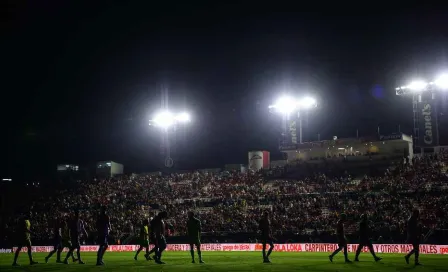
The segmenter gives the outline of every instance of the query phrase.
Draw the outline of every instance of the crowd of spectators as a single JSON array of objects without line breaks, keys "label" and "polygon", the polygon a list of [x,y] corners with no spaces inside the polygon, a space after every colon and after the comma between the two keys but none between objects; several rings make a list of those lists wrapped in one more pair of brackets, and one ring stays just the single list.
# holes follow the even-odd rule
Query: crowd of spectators
[{"label": "crowd of spectators", "polygon": [[[80,210],[82,219],[86,222],[87,230],[95,236],[95,222],[100,206],[107,206],[113,228],[112,234],[115,243],[126,243],[136,234],[143,219],[154,216],[160,209],[169,212],[167,221],[173,228],[172,236],[184,236],[186,229],[187,211],[194,210],[202,222],[203,232],[215,236],[232,233],[246,233],[248,238],[256,237],[259,217],[265,209],[271,212],[271,221],[276,237],[298,237],[315,241],[330,240],[334,232],[338,214],[344,212],[350,218],[345,231],[356,234],[356,223],[362,213],[367,212],[374,228],[373,239],[402,242],[406,228],[406,221],[412,208],[418,208],[422,211],[421,220],[425,230],[433,228],[448,229],[448,181],[442,160],[434,155],[415,159],[410,163],[398,163],[389,168],[380,176],[370,176],[352,177],[347,173],[342,176],[333,176],[323,173],[311,173],[304,178],[290,179],[279,179],[261,172],[238,173],[234,172],[209,173],[196,171],[189,173],[165,175],[135,175],[85,181],[79,181],[74,187],[63,189],[44,189],[34,188],[34,193],[21,205],[31,209],[31,222],[35,241],[48,241],[51,237],[53,221],[56,215],[67,217],[75,210]],[[18,218],[16,210],[2,217],[3,230],[8,234],[5,239],[11,239]]]}]

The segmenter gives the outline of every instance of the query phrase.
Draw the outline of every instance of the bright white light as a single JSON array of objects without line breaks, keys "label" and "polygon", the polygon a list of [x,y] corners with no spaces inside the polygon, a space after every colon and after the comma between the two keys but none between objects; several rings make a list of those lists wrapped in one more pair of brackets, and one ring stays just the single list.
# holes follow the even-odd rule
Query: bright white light
[{"label": "bright white light", "polygon": [[169,111],[165,111],[157,114],[156,115],[153,119],[153,121],[155,125],[160,127],[167,128],[174,124],[175,123],[175,119],[172,113],[168,112]]},{"label": "bright white light", "polygon": [[274,105],[270,106],[270,108],[274,108],[278,111],[285,114],[289,114],[291,113],[299,107],[298,102],[294,99],[288,96],[284,96],[284,97],[279,98]]},{"label": "bright white light", "polygon": [[444,74],[437,78],[435,82],[434,82],[437,86],[438,87],[445,90],[448,90],[448,74]]},{"label": "bright white light", "polygon": [[190,116],[188,113],[180,113],[182,114],[178,114],[175,118],[178,122],[189,122],[191,121]]},{"label": "bright white light", "polygon": [[310,108],[315,107],[317,104],[315,99],[310,97],[306,97],[300,101],[300,106],[307,109]]},{"label": "bright white light", "polygon": [[422,81],[414,81],[406,87],[413,91],[421,91],[425,89],[428,84],[426,82]]}]

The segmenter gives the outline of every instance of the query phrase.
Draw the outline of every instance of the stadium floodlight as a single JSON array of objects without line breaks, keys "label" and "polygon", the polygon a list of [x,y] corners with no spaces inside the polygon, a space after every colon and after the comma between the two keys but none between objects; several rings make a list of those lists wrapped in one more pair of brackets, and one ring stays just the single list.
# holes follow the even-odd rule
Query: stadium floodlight
[{"label": "stadium floodlight", "polygon": [[269,108],[274,109],[279,112],[287,115],[292,113],[296,111],[300,111],[302,109],[309,109],[317,106],[317,104],[316,99],[315,99],[311,97],[306,97],[302,99],[296,99],[289,96],[282,96],[277,100],[275,104],[269,106]]},{"label": "stadium floodlight", "polygon": [[287,96],[282,96],[284,97],[280,97],[276,102],[276,103],[268,107],[274,109],[281,113],[285,114],[289,114],[295,111],[299,106],[299,104],[297,100],[291,97]]},{"label": "stadium floodlight", "polygon": [[444,73],[446,74],[443,74],[438,77],[433,81],[416,80],[411,82],[410,84],[402,86],[396,88],[396,94],[399,95],[417,95],[423,92],[433,92],[443,90],[445,91],[448,90],[448,73]]},{"label": "stadium floodlight", "polygon": [[170,127],[171,126],[175,123],[174,115],[171,112],[167,111],[163,111],[158,113],[157,113],[153,119],[153,121],[154,125],[159,127],[166,128]]},{"label": "stadium floodlight", "polygon": [[448,74],[445,74],[440,76],[435,80],[434,84],[443,90],[448,90]]},{"label": "stadium floodlight", "polygon": [[178,114],[174,114],[168,111],[162,111],[158,113],[157,113],[151,121],[150,119],[150,125],[152,125],[163,128],[168,128],[175,125],[179,123],[187,123],[191,121],[191,118],[189,114],[185,112]]},{"label": "stadium floodlight", "polygon": [[174,118],[179,122],[186,123],[191,121],[190,115],[188,113],[184,112],[179,114]]},{"label": "stadium floodlight", "polygon": [[412,91],[416,91],[416,92],[425,90],[428,85],[428,83],[424,81],[420,80],[417,80],[412,82],[406,87]]},{"label": "stadium floodlight", "polygon": [[311,97],[306,97],[299,101],[299,103],[301,108],[303,108],[307,109],[312,108],[317,106],[317,103],[315,99]]}]

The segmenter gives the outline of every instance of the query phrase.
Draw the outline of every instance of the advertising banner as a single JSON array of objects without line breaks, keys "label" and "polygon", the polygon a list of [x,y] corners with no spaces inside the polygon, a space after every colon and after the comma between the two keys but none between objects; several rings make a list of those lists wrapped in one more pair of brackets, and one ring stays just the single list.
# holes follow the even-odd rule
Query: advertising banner
[{"label": "advertising banner", "polygon": [[423,93],[421,97],[421,102],[418,103],[418,111],[419,133],[418,138],[419,136],[418,146],[423,147],[433,147],[439,145],[438,136],[437,117],[436,104],[432,97],[432,93]]},{"label": "advertising banner", "polygon": [[[295,244],[276,244],[274,250],[278,252],[324,252],[328,253],[334,251],[338,246],[337,244],[325,243],[299,243]],[[262,251],[262,244],[244,243],[238,244],[204,244],[200,247],[202,251]],[[412,246],[408,244],[373,244],[376,253],[390,253],[407,254],[412,248]],[[448,245],[433,245],[425,244],[420,246],[420,254],[448,254]],[[107,251],[116,252],[131,252],[135,251],[140,247],[137,245],[110,245]],[[189,251],[190,249],[189,244],[168,244],[167,249],[169,251]],[[51,246],[33,246],[33,252],[49,252],[54,248]],[[80,247],[82,252],[95,252],[98,250],[98,246],[92,245],[88,245]],[[356,252],[358,244],[348,244],[348,252]],[[17,249],[15,248],[11,249],[0,249],[0,253],[11,253]],[[364,247],[362,252],[368,252],[367,247]],[[27,251],[27,248],[22,248],[23,253]]]},{"label": "advertising banner", "polygon": [[297,121],[295,120],[290,120],[289,123],[288,131],[289,133],[289,139],[287,140],[291,140],[287,143],[290,144],[297,144]]}]

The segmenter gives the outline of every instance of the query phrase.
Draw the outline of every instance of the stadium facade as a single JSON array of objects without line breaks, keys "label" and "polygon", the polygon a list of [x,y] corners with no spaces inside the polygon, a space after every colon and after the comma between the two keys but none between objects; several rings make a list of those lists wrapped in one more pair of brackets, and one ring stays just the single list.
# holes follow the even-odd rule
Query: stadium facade
[{"label": "stadium facade", "polygon": [[390,159],[402,157],[412,159],[414,155],[413,148],[413,140],[411,136],[400,133],[398,134],[384,135],[380,135],[376,137],[352,138],[339,139],[335,137],[331,140],[318,141],[284,145],[280,145],[280,151],[286,154],[288,162],[297,161],[318,161],[328,159],[361,160],[367,158],[381,158]]}]

